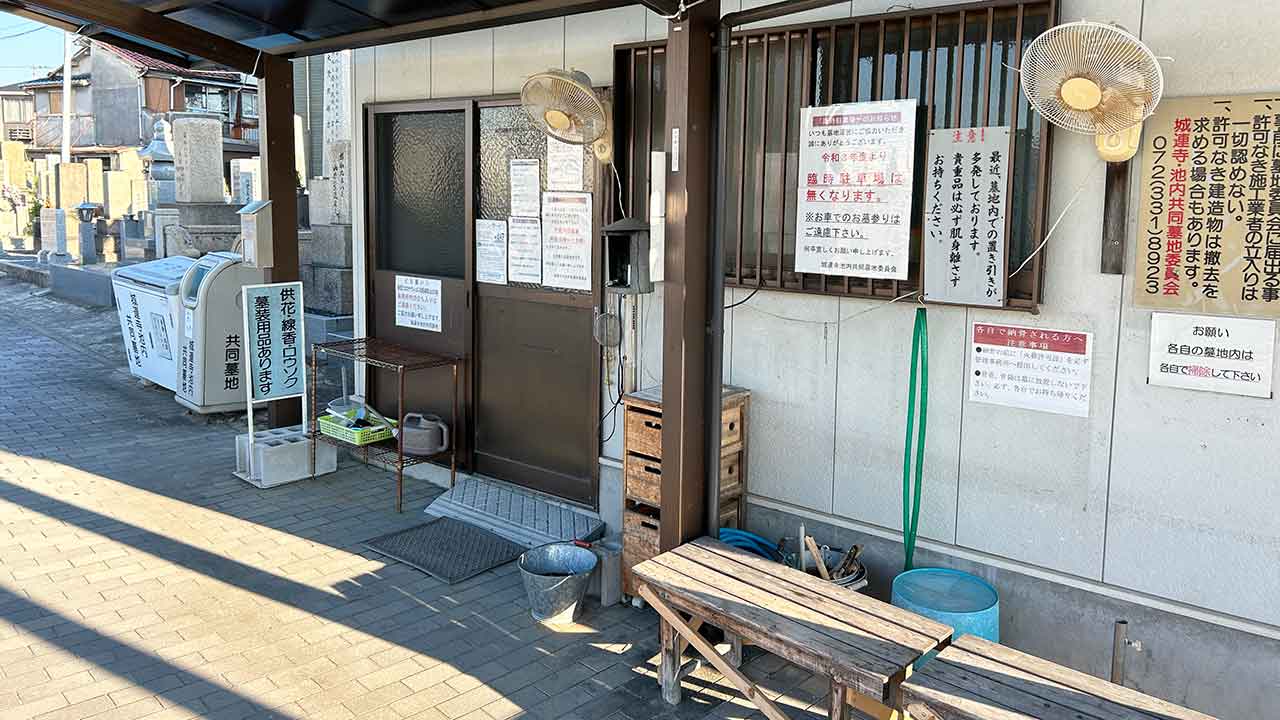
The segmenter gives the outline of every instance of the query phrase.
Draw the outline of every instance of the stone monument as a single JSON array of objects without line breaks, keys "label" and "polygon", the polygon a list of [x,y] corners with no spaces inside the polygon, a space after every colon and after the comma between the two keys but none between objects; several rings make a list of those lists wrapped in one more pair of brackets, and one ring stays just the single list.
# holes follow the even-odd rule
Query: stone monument
[{"label": "stone monument", "polygon": [[26,146],[23,142],[11,141],[4,141],[0,146],[0,171],[3,175],[0,180],[5,186],[27,189],[26,165]]},{"label": "stone monument", "polygon": [[173,123],[175,175],[175,202],[180,203],[225,203],[222,175],[222,120],[216,116],[201,114],[175,114]]},{"label": "stone monument", "polygon": [[133,179],[127,172],[118,170],[104,172],[104,216],[110,221],[120,220],[132,213],[132,183]]},{"label": "stone monument", "polygon": [[40,255],[41,261],[51,264],[67,264],[71,262],[71,258],[67,251],[67,235],[66,210],[59,208],[52,208],[46,207],[41,210],[41,233],[42,249]]},{"label": "stone monument", "polygon": [[101,205],[104,203],[104,165],[102,160],[98,158],[91,158],[84,161],[87,175],[87,197],[89,202]]},{"label": "stone monument", "polygon": [[74,212],[74,208],[88,200],[88,178],[87,167],[82,163],[72,162],[70,163],[59,163],[54,169],[56,188],[56,207]]},{"label": "stone monument", "polygon": [[261,167],[260,158],[252,158],[250,159],[235,159],[230,162],[231,178],[231,192],[233,204],[240,206],[262,199],[261,182]]}]

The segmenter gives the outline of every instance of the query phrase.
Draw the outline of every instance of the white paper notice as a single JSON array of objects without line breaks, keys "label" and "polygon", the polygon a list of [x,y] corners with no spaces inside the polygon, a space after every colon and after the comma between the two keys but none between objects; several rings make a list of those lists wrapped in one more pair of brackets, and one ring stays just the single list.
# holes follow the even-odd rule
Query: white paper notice
[{"label": "white paper notice", "polygon": [[536,159],[511,159],[509,166],[511,215],[525,217],[538,217],[540,213],[540,196],[541,190],[540,167],[540,161]]},{"label": "white paper notice", "polygon": [[542,253],[542,268],[543,284],[550,287],[590,291],[592,279],[592,196],[587,193],[549,192],[544,194],[542,205],[543,244]]},{"label": "white paper notice", "polygon": [[542,245],[541,222],[539,218],[510,217],[508,221],[509,247],[509,282],[542,284]]},{"label": "white paper notice", "polygon": [[800,130],[796,271],[868,278],[907,279],[908,273],[915,136],[916,100],[852,103],[803,109]]},{"label": "white paper notice", "polygon": [[438,279],[395,275],[395,324],[399,326],[438,332],[442,330],[442,310],[441,281]]},{"label": "white paper notice", "polygon": [[1150,384],[1179,388],[1267,398],[1272,397],[1275,339],[1275,320],[1267,320],[1161,313],[1152,314],[1151,339],[1148,377]]},{"label": "white paper notice", "polygon": [[476,220],[475,235],[475,245],[476,281],[494,284],[507,284],[507,255],[508,251],[507,232],[507,222],[500,220]]},{"label": "white paper notice", "polygon": [[548,189],[554,191],[582,191],[584,180],[584,146],[565,143],[553,138],[547,137]]},{"label": "white paper notice", "polygon": [[975,323],[972,333],[969,399],[973,401],[1087,418],[1090,404],[1092,334],[1041,328]]}]

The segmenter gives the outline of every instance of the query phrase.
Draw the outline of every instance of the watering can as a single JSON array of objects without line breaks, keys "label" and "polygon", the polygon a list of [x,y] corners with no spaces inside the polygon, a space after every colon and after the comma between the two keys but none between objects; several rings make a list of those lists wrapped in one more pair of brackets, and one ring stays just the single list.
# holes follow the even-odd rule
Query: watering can
[{"label": "watering can", "polygon": [[419,413],[406,414],[402,428],[405,454],[421,456],[435,455],[449,449],[449,427],[439,416]]}]

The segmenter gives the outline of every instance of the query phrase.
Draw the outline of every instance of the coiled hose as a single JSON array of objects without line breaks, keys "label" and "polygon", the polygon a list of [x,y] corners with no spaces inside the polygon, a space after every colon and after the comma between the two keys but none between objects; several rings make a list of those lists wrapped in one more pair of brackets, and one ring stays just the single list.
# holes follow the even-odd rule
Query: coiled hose
[{"label": "coiled hose", "polygon": [[[912,569],[920,511],[927,419],[928,389],[928,358],[927,311],[923,306],[916,310],[912,344],[908,403],[904,449],[903,474],[903,526],[905,557],[904,572]],[[915,459],[914,492],[912,492],[911,475],[912,456],[917,394],[919,395],[919,417],[918,432],[915,439]],[[917,379],[919,379],[919,388],[917,393]]]}]

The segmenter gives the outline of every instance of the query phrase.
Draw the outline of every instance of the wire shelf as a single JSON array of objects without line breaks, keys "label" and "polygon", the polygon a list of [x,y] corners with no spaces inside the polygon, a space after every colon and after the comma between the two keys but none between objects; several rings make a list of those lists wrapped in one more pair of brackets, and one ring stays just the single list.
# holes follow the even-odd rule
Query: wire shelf
[{"label": "wire shelf", "polygon": [[372,366],[404,372],[452,365],[459,362],[460,358],[414,350],[374,338],[358,338],[354,339],[314,345],[318,354],[361,362]]},{"label": "wire shelf", "polygon": [[[308,436],[338,447],[359,453],[366,453],[368,458],[395,467],[399,464],[398,440],[394,438],[364,445],[358,445],[321,433],[315,433]],[[439,457],[447,456],[451,453],[451,449],[434,454],[423,456],[403,454],[403,467],[408,467],[429,462]]]}]

